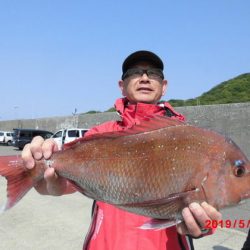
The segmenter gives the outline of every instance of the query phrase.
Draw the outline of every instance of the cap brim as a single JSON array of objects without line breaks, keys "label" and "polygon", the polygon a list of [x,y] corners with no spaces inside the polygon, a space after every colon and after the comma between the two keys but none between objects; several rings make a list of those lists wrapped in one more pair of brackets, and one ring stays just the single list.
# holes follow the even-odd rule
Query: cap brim
[{"label": "cap brim", "polygon": [[122,67],[123,74],[130,68],[134,65],[140,62],[148,62],[157,68],[161,69],[162,70],[164,69],[164,65],[161,59],[157,55],[152,52],[148,51],[136,51],[127,57],[124,61]]}]

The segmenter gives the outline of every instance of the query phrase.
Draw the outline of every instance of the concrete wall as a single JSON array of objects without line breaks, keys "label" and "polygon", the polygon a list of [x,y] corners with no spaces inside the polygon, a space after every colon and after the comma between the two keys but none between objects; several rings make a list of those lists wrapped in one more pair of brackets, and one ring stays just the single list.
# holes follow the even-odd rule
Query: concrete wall
[{"label": "concrete wall", "polygon": [[[243,150],[250,159],[250,103],[241,103],[239,104],[209,105],[203,106],[193,106],[176,108],[177,111],[185,115],[189,123],[202,127],[213,129],[233,139]],[[54,117],[38,119],[5,121],[0,121],[0,130],[11,130],[14,128],[35,128],[48,130],[54,132],[59,129],[70,127],[80,127],[89,128],[94,125],[99,124],[105,121],[119,119],[118,115],[114,112],[110,113],[89,114],[63,117]]]}]

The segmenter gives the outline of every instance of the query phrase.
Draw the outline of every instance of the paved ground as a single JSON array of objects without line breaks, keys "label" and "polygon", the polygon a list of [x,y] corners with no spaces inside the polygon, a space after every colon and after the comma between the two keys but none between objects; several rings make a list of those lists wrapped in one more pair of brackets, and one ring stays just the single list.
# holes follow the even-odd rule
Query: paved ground
[{"label": "paved ground", "polygon": [[[78,193],[60,197],[42,196],[36,193],[36,191],[32,190],[12,209],[0,215],[0,249],[9,250],[74,250],[81,249],[83,240],[88,228],[90,217],[90,213],[92,201],[86,198],[82,195]],[[245,241],[247,229],[241,229],[237,228],[233,229],[224,229],[218,229],[215,234],[195,241],[195,249],[204,250],[212,249],[213,250],[240,250],[243,243]],[[235,208],[223,211],[224,219],[230,218],[230,220],[235,218],[247,220],[250,219],[250,200]],[[18,154],[21,152],[11,147],[0,146],[0,155],[9,155]],[[0,204],[2,204],[5,196],[5,180],[0,177]]]}]

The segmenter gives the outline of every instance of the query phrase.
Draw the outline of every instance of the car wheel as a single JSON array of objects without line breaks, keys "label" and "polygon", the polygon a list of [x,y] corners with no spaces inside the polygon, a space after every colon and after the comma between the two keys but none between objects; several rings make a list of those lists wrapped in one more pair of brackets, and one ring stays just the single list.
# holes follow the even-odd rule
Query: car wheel
[{"label": "car wheel", "polygon": [[9,146],[13,145],[12,144],[12,141],[8,141],[7,144]]}]

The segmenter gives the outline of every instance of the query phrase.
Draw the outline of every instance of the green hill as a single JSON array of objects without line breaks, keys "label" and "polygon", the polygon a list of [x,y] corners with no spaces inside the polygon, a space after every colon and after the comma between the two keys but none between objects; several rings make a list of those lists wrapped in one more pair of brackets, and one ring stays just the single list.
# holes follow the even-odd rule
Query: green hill
[{"label": "green hill", "polygon": [[176,107],[177,106],[188,106],[201,105],[218,104],[235,103],[250,102],[250,73],[246,73],[224,82],[216,86],[207,92],[203,93],[201,96],[191,99],[186,100],[174,99],[169,100],[170,104]]}]

